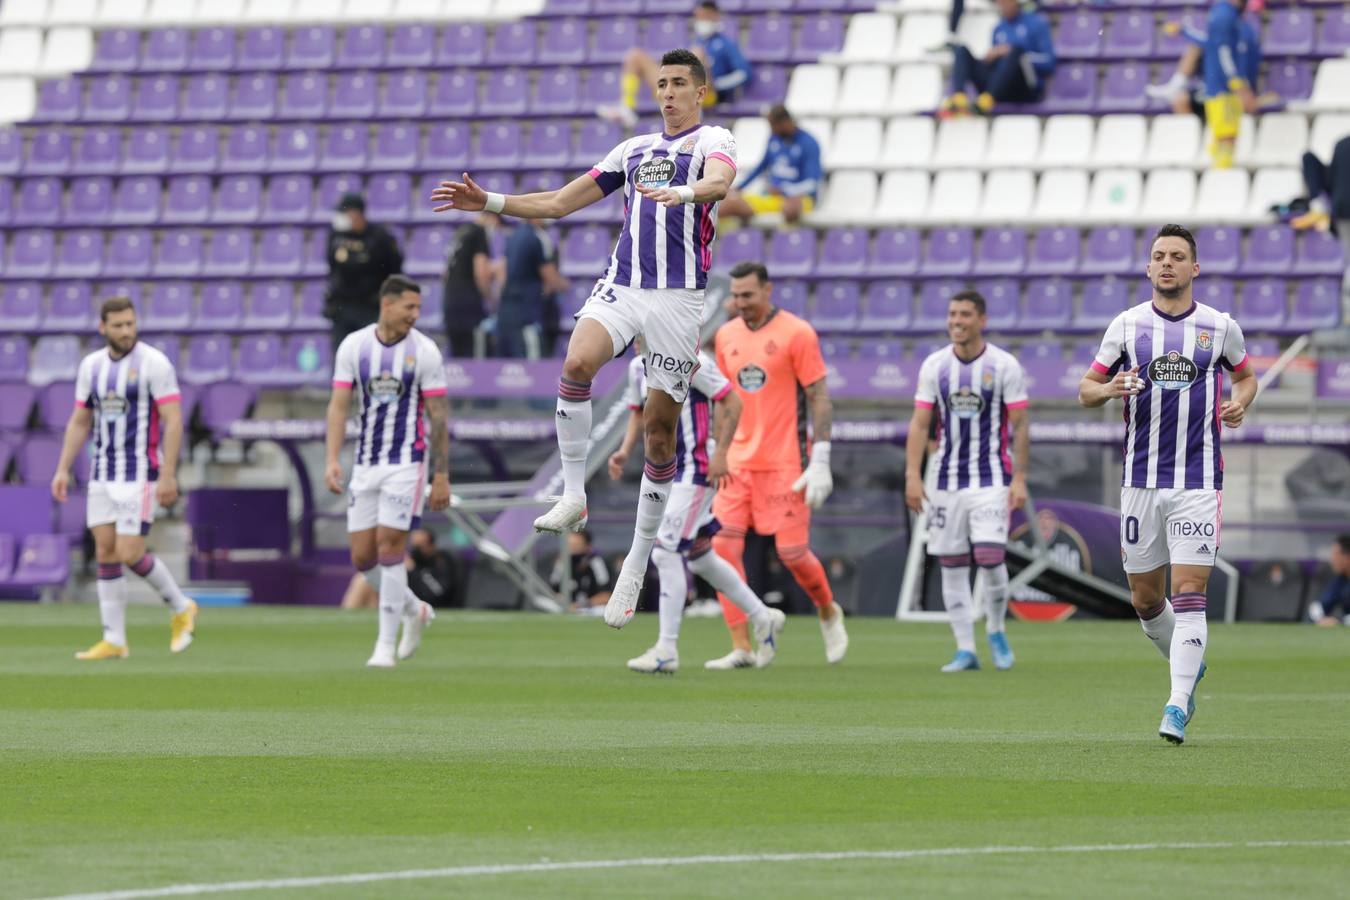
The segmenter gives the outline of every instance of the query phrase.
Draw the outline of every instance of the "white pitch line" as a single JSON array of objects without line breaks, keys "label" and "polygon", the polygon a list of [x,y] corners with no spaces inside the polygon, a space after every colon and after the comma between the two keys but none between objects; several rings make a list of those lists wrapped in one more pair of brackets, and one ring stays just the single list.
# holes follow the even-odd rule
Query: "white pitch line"
[{"label": "white pitch line", "polygon": [[801,853],[761,853],[675,857],[644,857],[624,859],[477,865],[441,868],[213,883],[172,885],[166,887],[64,895],[45,900],[135,900],[220,893],[362,884],[392,881],[598,870],[759,863],[781,863],[860,860],[892,860],[999,855],[1081,854],[1173,850],[1247,849],[1313,847],[1350,847],[1350,840],[1148,843],[1048,846],[999,846]]}]

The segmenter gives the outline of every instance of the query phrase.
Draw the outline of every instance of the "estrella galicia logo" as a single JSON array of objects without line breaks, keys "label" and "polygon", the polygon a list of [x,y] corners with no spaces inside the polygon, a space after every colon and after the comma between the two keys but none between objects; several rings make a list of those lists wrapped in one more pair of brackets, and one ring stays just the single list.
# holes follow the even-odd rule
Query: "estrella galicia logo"
[{"label": "estrella galicia logo", "polygon": [[968,419],[978,416],[984,409],[984,400],[981,394],[975,393],[968,387],[961,387],[958,391],[952,392],[948,398],[948,407],[957,418]]},{"label": "estrella galicia logo", "polygon": [[668,187],[676,174],[676,164],[667,157],[657,157],[639,165],[634,176],[634,182],[639,185],[654,189],[658,189]]},{"label": "estrella galicia logo", "polygon": [[767,380],[767,374],[765,370],[751,362],[737,371],[737,380],[740,387],[748,393],[755,393],[763,388]]},{"label": "estrella galicia logo", "polygon": [[126,398],[117,394],[108,394],[99,398],[99,411],[106,420],[118,420],[126,415],[129,405]]},{"label": "estrella galicia logo", "polygon": [[398,399],[403,391],[403,380],[388,371],[383,371],[376,375],[371,377],[367,383],[367,394],[374,403],[386,404]]},{"label": "estrella galicia logo", "polygon": [[1180,390],[1190,386],[1199,376],[1199,369],[1193,361],[1176,351],[1170,351],[1163,356],[1155,358],[1149,362],[1147,369],[1148,380],[1165,390]]}]

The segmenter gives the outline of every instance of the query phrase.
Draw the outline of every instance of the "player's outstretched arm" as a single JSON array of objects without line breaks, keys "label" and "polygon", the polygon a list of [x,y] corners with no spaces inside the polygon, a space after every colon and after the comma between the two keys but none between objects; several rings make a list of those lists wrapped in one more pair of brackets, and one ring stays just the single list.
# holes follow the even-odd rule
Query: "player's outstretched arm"
[{"label": "player's outstretched arm", "polygon": [[910,421],[906,442],[906,457],[905,494],[906,506],[917,514],[922,512],[926,497],[922,465],[931,424],[932,406],[917,402]]},{"label": "player's outstretched arm", "polygon": [[65,429],[62,449],[51,485],[52,496],[59,502],[66,502],[71,468],[80,448],[86,443],[92,425],[93,415],[92,410],[83,405],[77,405],[69,418]]},{"label": "player's outstretched arm", "polygon": [[582,175],[558,190],[520,195],[505,195],[486,191],[465,172],[461,182],[445,181],[432,191],[433,212],[456,210],[472,212],[485,210],[519,218],[534,219],[558,219],[603,199],[604,193],[591,175]]},{"label": "player's outstretched arm", "polygon": [[654,189],[640,184],[635,184],[635,189],[642,195],[655,202],[668,207],[674,207],[687,203],[714,203],[723,200],[732,186],[736,172],[733,166],[721,159],[713,158],[706,161],[704,176],[691,185],[687,185]]},{"label": "player's outstretched arm", "polygon": [[729,390],[724,397],[716,402],[714,414],[714,438],[716,447],[713,458],[709,461],[708,478],[710,485],[716,489],[733,480],[729,472],[728,455],[735,436],[743,408],[743,403],[738,394]]},{"label": "player's outstretched arm", "polygon": [[427,413],[430,424],[431,450],[432,454],[431,468],[433,473],[431,494],[428,499],[428,507],[435,512],[446,509],[450,503],[449,460],[449,431],[448,420],[449,408],[448,397],[442,393],[425,397]]},{"label": "player's outstretched arm", "polygon": [[1119,372],[1112,378],[1108,379],[1106,374],[1090,369],[1080,382],[1078,399],[1080,404],[1087,408],[1099,408],[1113,398],[1134,396],[1143,390],[1144,382],[1138,375],[1138,365],[1130,369]]},{"label": "player's outstretched arm", "polygon": [[1236,428],[1244,423],[1246,411],[1254,401],[1257,393],[1258,381],[1250,365],[1246,365],[1232,373],[1232,397],[1220,407],[1220,418],[1225,427]]},{"label": "player's outstretched arm", "polygon": [[182,444],[183,424],[181,402],[177,400],[171,400],[157,406],[162,421],[163,449],[156,494],[156,499],[160,506],[167,508],[177,501],[179,494],[176,478],[176,469]]},{"label": "player's outstretched arm", "polygon": [[343,473],[338,458],[345,439],[346,424],[350,409],[351,393],[351,386],[341,387],[334,385],[327,410],[326,423],[326,457],[325,482],[328,489],[335,494],[341,494],[343,490]]}]

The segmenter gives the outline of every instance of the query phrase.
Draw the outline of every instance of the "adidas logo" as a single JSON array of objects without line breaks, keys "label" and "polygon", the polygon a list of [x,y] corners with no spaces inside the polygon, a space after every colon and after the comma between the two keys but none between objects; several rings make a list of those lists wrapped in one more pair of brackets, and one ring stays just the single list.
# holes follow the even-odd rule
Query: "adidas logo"
[{"label": "adidas logo", "polygon": [[562,419],[570,419],[569,414],[565,410],[559,409],[556,412],[556,417]]},{"label": "adidas logo", "polygon": [[1198,553],[1206,555],[1212,555],[1213,551],[1205,544],[1202,544],[1197,550]]},{"label": "adidas logo", "polygon": [[1196,637],[1192,637],[1183,641],[1183,646],[1192,646],[1202,648],[1204,645],[1202,640]]},{"label": "adidas logo", "polygon": [[664,499],[660,493],[656,491],[651,491],[642,495],[642,498],[656,503],[662,503]]}]

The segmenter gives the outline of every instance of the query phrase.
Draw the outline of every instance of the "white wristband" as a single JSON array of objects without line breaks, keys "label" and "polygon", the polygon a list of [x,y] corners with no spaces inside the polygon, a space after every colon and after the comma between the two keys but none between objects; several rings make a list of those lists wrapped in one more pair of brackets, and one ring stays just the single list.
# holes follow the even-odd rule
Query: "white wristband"
[{"label": "white wristband", "polygon": [[693,187],[688,185],[672,187],[672,190],[680,199],[682,203],[689,204],[694,202],[695,194]]},{"label": "white wristband", "polygon": [[506,198],[504,194],[493,192],[487,192],[484,209],[487,212],[500,214],[504,208]]},{"label": "white wristband", "polygon": [[831,441],[815,441],[812,446],[809,463],[810,466],[821,466],[828,469],[830,464],[831,445]]}]

